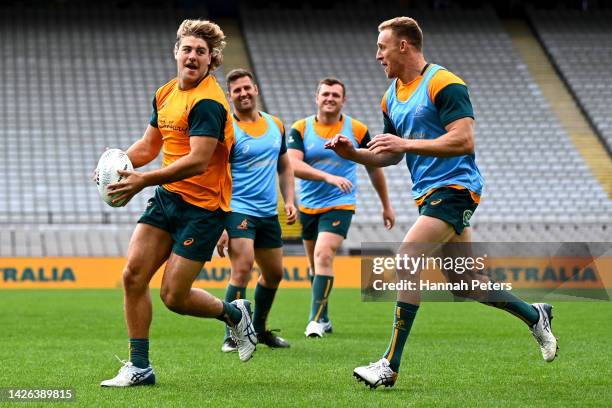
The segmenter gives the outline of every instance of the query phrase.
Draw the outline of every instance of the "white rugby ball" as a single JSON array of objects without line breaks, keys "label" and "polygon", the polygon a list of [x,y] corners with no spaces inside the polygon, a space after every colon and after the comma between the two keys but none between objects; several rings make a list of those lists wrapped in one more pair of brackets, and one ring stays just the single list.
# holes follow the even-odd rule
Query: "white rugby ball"
[{"label": "white rugby ball", "polygon": [[133,170],[133,166],[127,154],[123,151],[119,149],[108,149],[101,156],[97,165],[96,172],[96,182],[100,196],[104,202],[113,207],[118,207],[124,204],[125,200],[116,203],[112,203],[113,197],[107,193],[109,193],[107,186],[120,181],[124,178],[118,174],[116,170],[126,170],[131,171]]}]

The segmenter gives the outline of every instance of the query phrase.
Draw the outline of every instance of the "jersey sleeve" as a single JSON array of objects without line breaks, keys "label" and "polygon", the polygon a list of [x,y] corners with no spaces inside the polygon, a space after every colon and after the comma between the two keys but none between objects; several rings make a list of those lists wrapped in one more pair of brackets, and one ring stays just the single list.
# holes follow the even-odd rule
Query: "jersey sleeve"
[{"label": "jersey sleeve", "polygon": [[470,100],[467,88],[465,85],[457,84],[451,84],[440,91],[437,95],[434,102],[439,114],[443,127],[454,121],[466,117],[474,118],[473,108]]},{"label": "jersey sleeve", "polygon": [[153,127],[158,128],[158,116],[157,107],[156,96],[154,96],[152,103],[153,108],[149,124]]},{"label": "jersey sleeve", "polygon": [[438,110],[441,122],[445,126],[458,119],[465,117],[469,117],[474,118],[473,110],[466,84],[461,78],[449,71],[442,69],[436,73],[430,82],[428,88],[430,95],[432,101]]},{"label": "jersey sleeve", "polygon": [[353,129],[353,133],[358,144],[359,148],[367,148],[367,143],[371,140],[369,132],[367,126],[363,123],[354,119],[352,125]]},{"label": "jersey sleeve", "polygon": [[202,99],[196,103],[194,107],[191,110],[188,117],[189,136],[204,136],[213,137],[223,141],[225,125],[227,118],[227,113],[223,105],[216,101],[209,99]]},{"label": "jersey sleeve", "polygon": [[392,135],[400,136],[397,131],[391,120],[386,112],[383,112],[383,133],[394,134]]},{"label": "jersey sleeve", "polygon": [[398,136],[400,136],[394,126],[388,115],[387,106],[386,99],[387,101],[387,90],[383,96],[381,103],[381,107],[383,116],[383,133],[387,134],[392,134]]},{"label": "jersey sleeve", "polygon": [[283,129],[280,148],[279,153],[279,157],[282,155],[287,153],[287,147],[285,133]]},{"label": "jersey sleeve", "polygon": [[284,125],[281,120],[275,116],[270,115],[278,127],[282,137],[281,140],[281,144],[279,152],[279,157],[287,152],[287,148]]},{"label": "jersey sleeve", "polygon": [[387,102],[386,104],[387,96],[387,92],[389,91],[385,91],[385,92],[382,98],[381,103],[381,108],[384,114],[387,114]]},{"label": "jersey sleeve", "polygon": [[287,149],[295,149],[304,152],[303,136],[305,129],[305,120],[300,120],[295,122],[289,132],[287,143]]},{"label": "jersey sleeve", "polygon": [[369,131],[366,130],[366,132],[361,141],[359,144],[359,148],[368,148],[367,144],[371,141],[371,137]]}]

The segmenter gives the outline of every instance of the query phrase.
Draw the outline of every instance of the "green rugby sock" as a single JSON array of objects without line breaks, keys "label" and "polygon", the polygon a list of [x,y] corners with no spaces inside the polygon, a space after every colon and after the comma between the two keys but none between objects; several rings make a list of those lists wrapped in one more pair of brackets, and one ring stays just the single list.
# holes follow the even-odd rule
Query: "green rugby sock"
[{"label": "green rugby sock", "polygon": [[267,288],[258,283],[257,284],[255,290],[254,297],[255,305],[254,310],[253,323],[255,331],[262,334],[266,329],[266,321],[274,299],[277,289],[275,288]]},{"label": "green rugby sock", "polygon": [[[320,317],[319,321],[324,322],[329,322],[328,311],[329,302],[326,302]],[[313,281],[315,276],[313,271],[309,268],[308,269],[308,277],[311,284],[311,289],[312,287]]]},{"label": "green rugby sock", "polygon": [[237,324],[241,320],[242,316],[242,312],[236,306],[225,301],[222,301],[223,305],[223,310],[221,314],[215,318],[221,321],[225,323],[225,324],[229,326],[233,326]]},{"label": "green rugby sock", "polygon": [[483,301],[484,304],[504,310],[514,315],[522,320],[530,326],[534,325],[539,319],[539,313],[535,307],[517,297],[509,291],[503,290],[498,290],[496,291],[489,291],[488,294],[494,301]]},{"label": "green rugby sock", "polygon": [[[240,287],[234,286],[229,282],[225,294],[225,301],[229,303],[237,299],[246,299],[246,287]],[[230,337],[229,327],[226,325],[224,329],[225,331],[225,335],[224,340]]]},{"label": "green rugby sock", "polygon": [[315,275],[312,286],[312,296],[311,311],[309,321],[319,321],[323,315],[323,311],[328,300],[333,284],[334,276]]},{"label": "green rugby sock", "polygon": [[403,350],[419,307],[419,306],[398,301],[395,307],[393,330],[388,348],[383,357],[389,361],[391,369],[395,372],[399,372]]},{"label": "green rugby sock", "polygon": [[329,322],[328,312],[329,300],[329,298],[325,303],[325,304],[321,313],[321,315],[319,319],[320,322],[325,322],[325,323]]},{"label": "green rugby sock", "polygon": [[129,338],[129,361],[135,366],[139,368],[143,369],[148,367],[150,363],[148,358],[149,346],[149,340],[145,338],[143,339],[133,338]]}]

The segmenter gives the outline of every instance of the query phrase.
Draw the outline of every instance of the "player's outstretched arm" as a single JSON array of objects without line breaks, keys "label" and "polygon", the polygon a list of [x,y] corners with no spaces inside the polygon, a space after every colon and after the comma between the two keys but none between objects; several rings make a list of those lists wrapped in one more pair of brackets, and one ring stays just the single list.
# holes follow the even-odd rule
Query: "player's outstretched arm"
[{"label": "player's outstretched arm", "polygon": [[294,178],[294,174],[288,154],[283,154],[279,157],[277,169],[279,176],[279,184],[281,192],[285,205],[285,210],[287,218],[287,224],[291,225],[295,223],[297,219],[297,212],[294,200],[295,195]]},{"label": "player's outstretched arm", "polygon": [[406,152],[414,154],[439,157],[449,157],[466,155],[474,153],[474,141],[473,126],[474,120],[470,117],[464,117],[448,124],[445,128],[447,133],[435,139],[414,139],[406,140]]},{"label": "player's outstretched arm", "polygon": [[293,170],[296,177],[309,180],[323,181],[329,184],[334,185],[339,188],[345,193],[349,193],[353,187],[351,181],[343,177],[333,175],[323,171],[314,168],[305,162],[304,161],[304,153],[300,150],[289,148],[288,152]]},{"label": "player's outstretched arm", "polygon": [[126,178],[120,182],[109,185],[108,189],[115,197],[112,202],[118,202],[125,199],[129,200],[136,194],[144,188],[149,186],[160,185],[185,179],[203,173],[207,168],[209,162],[217,145],[218,141],[217,137],[199,136],[192,136],[190,139],[190,153],[167,166],[162,168],[142,173],[133,171],[125,171],[119,170],[118,173]]},{"label": "player's outstretched arm", "polygon": [[[343,135],[338,135],[325,144],[325,148],[333,150],[341,157],[367,166],[378,167],[384,167],[397,164],[402,160],[404,153],[400,151],[396,152],[382,151],[373,151],[370,149],[358,148],[360,149],[355,149],[350,139]],[[393,135],[388,135],[400,141],[403,140]],[[374,139],[383,136],[388,136],[386,135],[377,135]]]},{"label": "player's outstretched arm", "polygon": [[395,223],[395,215],[391,205],[386,184],[386,180],[383,169],[370,166],[365,166],[369,176],[372,185],[378,194],[383,210],[383,221],[384,225],[387,229],[391,229]]},{"label": "player's outstretched arm", "polygon": [[153,161],[158,155],[163,144],[163,141],[161,133],[158,128],[148,125],[142,138],[133,143],[126,152],[134,168],[139,168]]}]

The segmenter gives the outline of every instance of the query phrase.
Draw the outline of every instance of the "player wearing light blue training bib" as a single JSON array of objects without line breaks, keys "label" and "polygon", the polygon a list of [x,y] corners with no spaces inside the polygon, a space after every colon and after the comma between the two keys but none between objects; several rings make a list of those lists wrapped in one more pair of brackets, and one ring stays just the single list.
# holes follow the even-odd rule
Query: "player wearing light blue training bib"
[{"label": "player wearing light blue training bib", "polygon": [[[342,137],[334,138],[327,146],[341,156],[359,163],[382,167],[399,163],[404,157],[412,179],[412,192],[419,209],[419,216],[404,238],[401,255],[410,257],[429,256],[435,252],[456,260],[472,258],[470,220],[479,202],[483,186],[483,180],[475,161],[473,127],[474,115],[466,85],[461,79],[441,66],[427,63],[422,52],[422,32],[415,20],[407,17],[398,17],[382,23],[379,28],[377,59],[384,68],[387,78],[394,79],[382,100],[384,123],[384,134],[375,136],[366,149],[355,149],[350,139]],[[387,349],[380,360],[367,366],[356,367],[353,376],[374,388],[381,385],[392,386],[397,378],[403,350],[420,303],[420,289],[398,291],[391,338]],[[544,304],[529,305],[508,291],[473,289],[453,292],[455,296],[472,299],[504,310],[524,321],[530,328],[546,361],[552,361],[556,356],[557,342],[551,331],[552,306]],[[458,271],[443,269],[449,282],[469,285],[467,278],[486,285],[492,282],[486,276],[470,271]],[[419,286],[420,269],[408,271],[397,269],[397,280],[412,280]],[[422,250],[423,243],[432,243],[432,249]]]},{"label": "player wearing light blue training bib", "polygon": [[259,217],[277,216],[277,169],[279,158],[287,152],[283,125],[279,119],[263,112],[259,112],[259,116],[254,123],[242,121],[234,114],[234,132],[236,140],[230,158],[233,187],[230,207],[234,213],[242,213]]},{"label": "player wearing light blue training bib", "polygon": [[[228,246],[232,270],[225,297],[229,302],[246,297],[246,290],[255,259],[262,272],[255,289],[255,307],[253,322],[259,342],[275,348],[288,348],[289,343],[266,328],[267,317],[277,289],[282,278],[282,240],[277,211],[277,178],[284,200],[288,224],[295,223],[297,213],[293,202],[294,190],[293,174],[287,154],[283,124],[277,117],[258,111],[256,100],[258,89],[250,72],[242,69],[230,71],[227,77],[228,94],[234,108],[234,133],[236,141],[230,156],[232,187],[231,213],[228,217],[226,229],[218,244],[218,253],[224,257],[224,248]],[[222,347],[223,352],[235,351],[237,346],[229,334],[227,326]]]},{"label": "player wearing light blue training bib", "polygon": [[[365,147],[370,140],[369,132],[364,124],[340,112],[346,100],[344,83],[334,78],[326,78],[320,82],[316,92],[317,114],[295,122],[290,132],[288,146],[292,164],[296,177],[300,178],[300,220],[302,224],[302,238],[309,261],[312,280],[312,300],[309,321],[304,334],[308,337],[321,337],[332,330],[328,314],[328,302],[333,283],[333,259],[348,232],[353,214],[355,210],[357,180],[355,163],[340,157],[324,147],[336,134],[344,134],[354,148]],[[390,228],[394,225],[394,214],[389,201],[384,174],[381,169],[366,167],[372,183],[379,196],[383,209],[383,220],[385,227]]]}]

